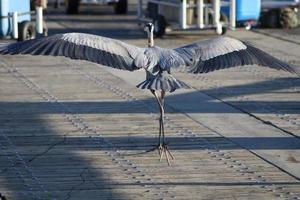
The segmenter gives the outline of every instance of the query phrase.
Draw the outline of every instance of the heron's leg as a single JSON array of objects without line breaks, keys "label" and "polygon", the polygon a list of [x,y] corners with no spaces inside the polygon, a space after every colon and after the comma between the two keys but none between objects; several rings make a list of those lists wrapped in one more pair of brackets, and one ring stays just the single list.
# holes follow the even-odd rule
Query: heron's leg
[{"label": "heron's leg", "polygon": [[156,99],[160,110],[159,127],[159,133],[158,144],[155,148],[159,149],[158,150],[159,156],[160,156],[160,160],[162,159],[164,151],[163,148],[163,142],[161,137],[162,135],[162,119],[163,121],[162,114],[162,107],[161,100],[158,95],[157,95],[155,90],[150,90],[153,95],[154,95]]},{"label": "heron's leg", "polygon": [[[158,144],[158,146],[161,146],[162,142],[161,143],[162,128],[162,121],[161,116],[160,114],[159,122],[159,136],[158,141],[159,139]],[[160,99],[156,93],[156,91],[154,90],[150,90],[151,92],[155,97],[157,101],[158,105],[160,109],[160,113],[161,113],[161,103]]]},{"label": "heron's leg", "polygon": [[160,102],[160,119],[162,139],[162,143],[160,143],[159,150],[160,152],[161,150],[160,157],[160,161],[162,160],[163,154],[165,154],[168,164],[169,165],[170,165],[170,161],[166,147],[167,147],[167,144],[165,143],[164,128],[164,91],[161,91]]},{"label": "heron's leg", "polygon": [[169,157],[171,157],[171,159],[174,159],[174,157],[171,153],[167,144],[165,141],[164,126],[164,112],[165,114],[164,107],[164,103],[165,91],[161,91],[160,105],[161,107],[161,126],[162,138],[163,144],[162,142],[163,149],[167,159],[169,166],[170,164]]},{"label": "heron's leg", "polygon": [[169,149],[165,141],[164,130],[164,103],[165,91],[161,91],[161,96],[159,97],[156,92],[155,90],[150,90],[151,92],[155,97],[158,103],[160,109],[159,128],[159,141],[157,147],[156,147],[158,150],[160,158],[160,162],[165,154],[166,160],[167,158],[168,165],[171,165],[170,161],[170,157],[172,159],[174,159],[173,155],[171,154]]},{"label": "heron's leg", "polygon": [[165,140],[164,129],[164,102],[165,92],[163,91],[161,91],[160,106],[161,114],[160,119],[161,117],[161,126],[162,138],[163,144],[165,144]]},{"label": "heron's leg", "polygon": [[166,155],[165,146],[164,127],[164,109],[163,102],[164,104],[163,100],[162,96],[159,98],[158,99],[160,111],[160,116],[159,120],[160,128],[160,139],[158,148],[160,157],[160,161],[161,161],[164,154],[165,154],[166,157],[169,165],[170,165],[169,159],[167,153]]}]

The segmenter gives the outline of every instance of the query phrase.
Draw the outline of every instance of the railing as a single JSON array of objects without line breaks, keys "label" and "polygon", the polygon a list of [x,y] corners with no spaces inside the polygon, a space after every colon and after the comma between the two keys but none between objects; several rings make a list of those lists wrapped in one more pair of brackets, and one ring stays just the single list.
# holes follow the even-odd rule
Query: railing
[{"label": "railing", "polygon": [[[164,5],[168,6],[173,7],[180,10],[179,15],[179,25],[181,29],[194,28],[194,26],[187,25],[187,9],[192,8],[196,8],[197,15],[197,19],[196,28],[202,29],[208,26],[208,9],[213,9],[213,24],[212,26],[216,27],[218,33],[222,27],[220,20],[220,9],[221,5],[230,7],[230,16],[229,27],[234,30],[236,26],[236,0],[230,0],[229,2],[225,2],[220,0],[213,0],[213,3],[211,4],[204,3],[204,0],[198,0],[193,4],[187,3],[187,0],[181,0],[181,3],[177,2],[164,0],[145,0],[158,5]],[[143,19],[143,0],[138,0],[137,11],[139,19]]]},{"label": "railing", "polygon": [[4,18],[12,18],[12,38],[14,39],[18,39],[19,37],[18,22],[18,18],[19,16],[30,15],[36,15],[36,27],[37,33],[42,34],[43,32],[43,8],[41,7],[36,7],[36,10],[34,11],[19,13],[17,11],[9,13],[7,16],[1,16],[2,20]]}]

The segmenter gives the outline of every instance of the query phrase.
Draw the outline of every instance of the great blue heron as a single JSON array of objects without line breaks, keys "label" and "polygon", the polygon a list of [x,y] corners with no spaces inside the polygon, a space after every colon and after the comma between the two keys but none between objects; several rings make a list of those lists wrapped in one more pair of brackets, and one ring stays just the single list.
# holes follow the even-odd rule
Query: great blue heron
[{"label": "great blue heron", "polygon": [[73,59],[85,60],[111,67],[124,70],[132,71],[144,68],[146,72],[146,79],[136,87],[150,90],[155,97],[158,103],[160,111],[159,126],[159,137],[158,145],[153,149],[158,149],[160,156],[160,161],[165,154],[169,166],[170,164],[170,159],[174,159],[165,141],[164,126],[164,99],[166,92],[173,92],[177,89],[182,88],[189,88],[189,86],[183,82],[174,78],[171,74],[171,69],[180,69],[186,72],[195,73],[207,73],[216,70],[238,66],[247,65],[259,65],[287,71],[300,75],[300,71],[295,67],[279,60],[247,43],[228,37],[219,37],[203,41],[195,42],[191,44],[173,49],[165,49],[154,45],[153,34],[154,26],[149,22],[145,27],[148,37],[148,48],[141,48],[121,42],[121,41],[89,34],[77,33],[73,33],[59,34],[51,36],[7,45],[1,48],[0,53],[5,54],[23,54],[40,55],[63,56]]}]

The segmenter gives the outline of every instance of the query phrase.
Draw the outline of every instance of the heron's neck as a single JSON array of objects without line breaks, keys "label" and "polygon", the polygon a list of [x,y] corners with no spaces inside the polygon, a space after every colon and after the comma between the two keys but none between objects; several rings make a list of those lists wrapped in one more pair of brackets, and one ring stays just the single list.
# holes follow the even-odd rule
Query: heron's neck
[{"label": "heron's neck", "polygon": [[153,32],[148,32],[148,47],[150,47],[154,46],[154,43]]}]

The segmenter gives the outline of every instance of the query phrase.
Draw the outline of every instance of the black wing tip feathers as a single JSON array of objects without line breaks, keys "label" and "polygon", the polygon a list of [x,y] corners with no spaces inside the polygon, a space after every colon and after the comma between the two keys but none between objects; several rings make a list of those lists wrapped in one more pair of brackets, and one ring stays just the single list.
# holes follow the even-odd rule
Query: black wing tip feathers
[{"label": "black wing tip feathers", "polygon": [[204,61],[200,61],[195,65],[190,68],[189,73],[206,73],[217,70],[234,67],[240,66],[251,65],[258,65],[272,68],[274,69],[288,71],[288,72],[296,74],[300,77],[300,68],[294,65],[285,62],[280,60],[261,50],[246,42],[244,42],[246,49],[231,52],[227,54],[217,56],[208,60]]},{"label": "black wing tip feathers", "polygon": [[10,43],[2,46],[0,46],[0,54],[7,55],[14,55],[18,54],[23,55],[60,56],[70,58],[76,60],[85,60],[99,64],[112,67],[118,69],[122,70],[133,71],[138,69],[132,61],[132,58],[128,59],[125,57],[99,49],[96,49],[90,46],[80,45],[61,39],[61,34],[57,34],[52,36],[23,41],[21,42]]},{"label": "black wing tip feathers", "polygon": [[295,64],[288,63],[277,58],[255,47],[251,44],[246,43],[247,49],[251,51],[256,57],[261,58],[260,62],[256,63],[258,65],[264,66],[272,68],[279,70],[283,70],[297,75],[298,76],[300,76],[300,70],[299,66],[293,65]]}]

